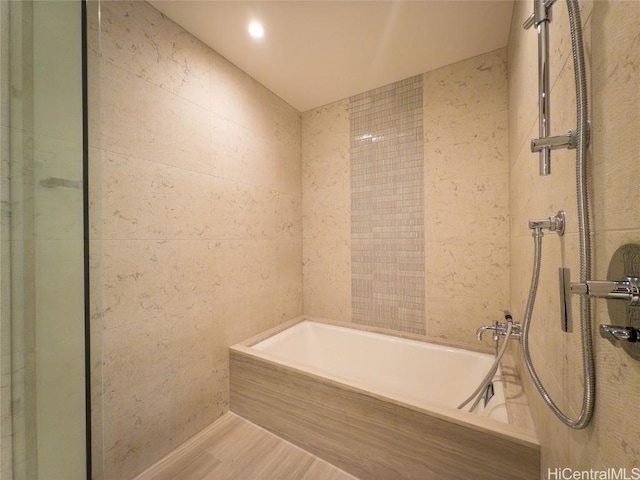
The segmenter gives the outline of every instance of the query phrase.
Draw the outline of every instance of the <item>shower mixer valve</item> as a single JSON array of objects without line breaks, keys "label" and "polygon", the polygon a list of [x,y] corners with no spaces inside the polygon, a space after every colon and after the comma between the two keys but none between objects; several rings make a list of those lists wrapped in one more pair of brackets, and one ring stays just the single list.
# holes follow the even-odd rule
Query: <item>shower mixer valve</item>
[{"label": "shower mixer valve", "polygon": [[576,282],[574,283],[570,281],[570,269],[566,268],[559,268],[559,277],[561,293],[561,300],[563,304],[563,310],[570,305],[570,294],[582,294],[594,298],[601,298],[615,300],[622,300],[627,302],[629,306],[640,306],[640,278],[629,276],[625,280],[613,281],[605,281],[589,280],[585,282]]},{"label": "shower mixer valve", "polygon": [[[561,308],[561,321],[564,332],[569,330],[571,315],[571,294],[577,294],[586,295],[592,298],[601,298],[611,300],[621,300],[627,302],[628,307],[640,307],[640,281],[639,277],[628,276],[625,280],[615,281],[598,281],[594,280],[583,282],[572,283],[570,277],[570,268],[559,268],[559,277]],[[599,330],[602,337],[608,340],[615,346],[619,346],[622,340],[631,343],[640,342],[640,330],[630,326],[601,325]]]}]

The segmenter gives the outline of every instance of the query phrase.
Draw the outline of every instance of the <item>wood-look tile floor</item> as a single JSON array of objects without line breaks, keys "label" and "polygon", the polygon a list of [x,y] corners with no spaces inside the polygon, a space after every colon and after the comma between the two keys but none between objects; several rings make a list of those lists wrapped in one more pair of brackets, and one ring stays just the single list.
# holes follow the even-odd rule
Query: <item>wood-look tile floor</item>
[{"label": "wood-look tile floor", "polygon": [[282,439],[262,428],[232,413],[228,412],[213,424],[137,477],[136,480],[357,480],[355,477]]}]

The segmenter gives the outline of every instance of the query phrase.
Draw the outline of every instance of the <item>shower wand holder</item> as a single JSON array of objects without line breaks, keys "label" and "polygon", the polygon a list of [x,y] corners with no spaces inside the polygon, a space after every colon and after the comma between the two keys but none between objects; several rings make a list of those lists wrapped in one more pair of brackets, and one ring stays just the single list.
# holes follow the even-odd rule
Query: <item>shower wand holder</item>
[{"label": "shower wand holder", "polygon": [[542,235],[543,230],[554,232],[560,236],[563,236],[565,231],[566,217],[566,213],[563,211],[558,211],[555,216],[542,219],[529,220],[529,227],[533,232],[533,236]]}]

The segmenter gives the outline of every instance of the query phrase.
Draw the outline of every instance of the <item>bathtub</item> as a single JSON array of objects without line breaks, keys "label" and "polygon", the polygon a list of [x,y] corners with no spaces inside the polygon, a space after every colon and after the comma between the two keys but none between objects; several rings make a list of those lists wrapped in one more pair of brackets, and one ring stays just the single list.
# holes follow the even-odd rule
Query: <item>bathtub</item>
[{"label": "bathtub", "polygon": [[486,405],[482,401],[473,413],[457,410],[456,406],[474,390],[493,362],[493,356],[335,324],[326,320],[302,317],[259,335],[230,348],[230,409],[240,415],[360,478],[391,479],[528,479],[539,478],[539,445],[534,432],[509,423],[503,385],[499,378],[494,379],[494,394]]},{"label": "bathtub", "polygon": [[[299,368],[316,370],[329,378],[358,385],[362,388],[380,395],[391,395],[415,406],[427,408],[436,406],[454,409],[474,391],[493,363],[494,358],[490,355],[339,326],[303,320],[295,325],[253,346],[254,350],[264,353],[275,359],[295,365]],[[475,409],[475,413],[508,423],[504,393],[498,372],[493,382],[494,394],[486,406],[481,402]]]}]

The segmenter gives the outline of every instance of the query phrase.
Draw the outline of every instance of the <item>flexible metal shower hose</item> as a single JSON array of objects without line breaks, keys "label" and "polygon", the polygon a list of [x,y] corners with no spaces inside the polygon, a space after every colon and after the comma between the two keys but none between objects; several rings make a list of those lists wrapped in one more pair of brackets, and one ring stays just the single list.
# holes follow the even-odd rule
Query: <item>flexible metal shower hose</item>
[{"label": "flexible metal shower hose", "polygon": [[[580,281],[585,282],[591,278],[591,253],[587,174],[588,120],[587,92],[581,19],[578,0],[567,0],[569,15],[576,86],[577,123],[576,175],[580,252]],[[580,295],[580,323],[584,380],[583,398],[581,411],[577,419],[571,419],[559,409],[543,386],[532,363],[529,348],[529,329],[536,296],[540,271],[540,263],[542,243],[542,231],[537,229],[534,233],[534,265],[532,279],[523,323],[522,336],[523,354],[526,366],[539,393],[557,417],[568,426],[575,429],[583,429],[590,423],[593,413],[595,398],[595,369],[593,349],[591,307],[589,297]]]}]

